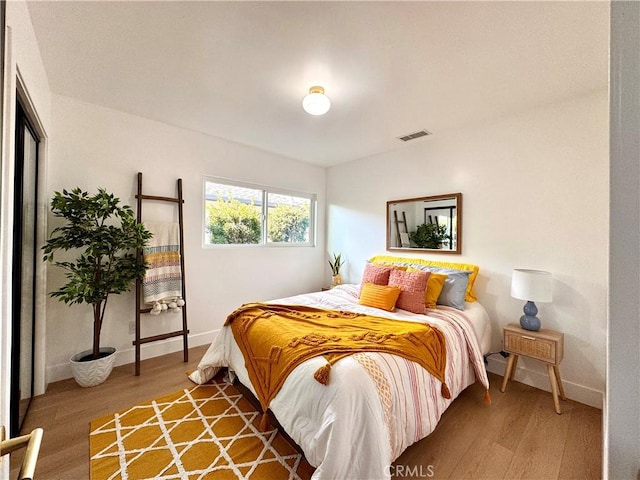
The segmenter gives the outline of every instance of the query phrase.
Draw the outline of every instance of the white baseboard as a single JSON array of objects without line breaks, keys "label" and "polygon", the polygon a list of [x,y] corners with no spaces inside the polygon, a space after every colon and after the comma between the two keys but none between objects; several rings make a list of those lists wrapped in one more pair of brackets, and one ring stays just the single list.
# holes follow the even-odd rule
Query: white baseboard
[{"label": "white baseboard", "polygon": [[[182,350],[182,337],[176,337],[165,340],[141,345],[141,358],[146,359],[155,357]],[[46,374],[47,384],[72,377],[71,369],[68,362],[62,364],[52,365],[47,367]],[[197,334],[189,335],[189,346],[192,347],[210,344],[219,330],[206,332]],[[129,364],[135,362],[135,350],[133,346],[124,350],[117,350],[116,355],[115,366]]]},{"label": "white baseboard", "polygon": [[[603,409],[603,392],[561,379],[567,398],[599,409]],[[520,382],[551,393],[551,386],[547,374],[534,371],[517,366],[514,379]],[[506,368],[506,360],[492,356],[488,360],[487,370],[498,375],[503,376]]]}]

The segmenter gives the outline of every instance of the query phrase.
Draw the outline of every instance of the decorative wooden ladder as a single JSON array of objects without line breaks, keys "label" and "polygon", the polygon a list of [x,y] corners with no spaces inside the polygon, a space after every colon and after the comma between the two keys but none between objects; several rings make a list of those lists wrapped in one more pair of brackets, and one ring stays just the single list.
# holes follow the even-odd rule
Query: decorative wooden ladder
[{"label": "decorative wooden ladder", "polygon": [[396,228],[397,247],[402,247],[402,240],[401,236],[400,225],[403,224],[405,232],[401,233],[408,233],[406,218],[405,212],[402,210],[402,216],[403,220],[398,219],[397,211],[395,209],[393,212],[394,217],[394,221]]},{"label": "decorative wooden ladder", "polygon": [[[141,337],[141,315],[150,313],[151,308],[141,308],[142,282],[140,279],[136,281],[136,306],[135,339],[132,343],[135,347],[135,376],[140,375],[140,353],[141,345],[166,339],[179,336],[183,336],[183,350],[184,362],[188,362],[188,344],[187,313],[184,254],[184,233],[182,179],[177,179],[177,197],[169,197],[146,195],[142,194],[142,173],[139,172],[137,176],[137,194],[135,197],[137,200],[137,222],[142,224],[142,204],[144,200],[177,203],[178,207],[179,225],[179,243],[180,263],[182,279],[182,297],[186,304],[181,307],[182,321],[182,329],[171,332],[148,337]],[[143,252],[140,250],[137,251],[138,260],[142,260]]]}]

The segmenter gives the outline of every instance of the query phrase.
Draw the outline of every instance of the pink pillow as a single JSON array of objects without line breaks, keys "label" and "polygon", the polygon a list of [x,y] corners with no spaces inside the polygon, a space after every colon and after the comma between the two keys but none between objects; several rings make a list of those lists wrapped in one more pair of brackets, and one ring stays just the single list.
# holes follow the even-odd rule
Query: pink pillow
[{"label": "pink pillow", "polygon": [[368,282],[378,285],[387,285],[389,278],[390,274],[393,269],[392,267],[388,267],[377,265],[370,264],[366,264],[362,279],[361,286],[362,291],[362,285]]},{"label": "pink pillow", "polygon": [[421,314],[425,314],[425,294],[430,273],[425,271],[415,272],[407,272],[394,269],[390,274],[388,285],[401,287],[401,292],[395,307],[415,313]]}]

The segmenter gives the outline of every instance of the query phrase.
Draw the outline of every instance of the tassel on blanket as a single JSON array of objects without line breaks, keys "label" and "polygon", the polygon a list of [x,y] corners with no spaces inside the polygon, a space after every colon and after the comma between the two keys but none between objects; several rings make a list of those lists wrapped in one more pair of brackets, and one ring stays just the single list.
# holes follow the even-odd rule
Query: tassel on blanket
[{"label": "tassel on blanket", "polygon": [[331,364],[327,363],[318,369],[314,374],[314,376],[315,380],[324,385],[327,385],[329,380],[329,376],[331,368]]},{"label": "tassel on blanket", "polygon": [[262,415],[259,426],[259,431],[263,433],[266,432],[269,427],[269,422],[267,412],[266,414],[266,410]]},{"label": "tassel on blanket", "polygon": [[484,397],[484,403],[488,405],[490,405],[492,402],[491,397],[489,391],[490,390],[486,390]]},{"label": "tassel on blanket", "polygon": [[155,302],[149,313],[152,315],[158,315],[164,312],[179,312],[181,307],[185,305],[183,298],[179,298],[168,302],[163,301]]},{"label": "tassel on blanket", "polygon": [[442,383],[441,392],[442,396],[446,399],[450,399],[451,398],[451,394],[449,389],[445,382]]},{"label": "tassel on blanket", "polygon": [[336,353],[326,354],[324,358],[327,362],[326,364],[316,370],[314,377],[320,384],[327,385],[329,381],[331,366],[340,360],[347,357],[351,356],[352,354],[350,351],[345,353]]}]

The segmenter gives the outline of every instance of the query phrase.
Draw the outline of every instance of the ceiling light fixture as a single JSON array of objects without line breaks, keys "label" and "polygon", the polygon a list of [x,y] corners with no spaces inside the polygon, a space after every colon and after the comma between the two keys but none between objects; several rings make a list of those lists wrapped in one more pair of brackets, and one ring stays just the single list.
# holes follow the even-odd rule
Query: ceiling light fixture
[{"label": "ceiling light fixture", "polygon": [[313,86],[309,89],[309,93],[304,97],[302,103],[303,109],[308,113],[312,115],[323,115],[329,111],[331,104],[330,100],[324,93],[324,88],[320,86]]}]

